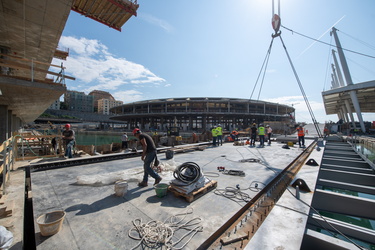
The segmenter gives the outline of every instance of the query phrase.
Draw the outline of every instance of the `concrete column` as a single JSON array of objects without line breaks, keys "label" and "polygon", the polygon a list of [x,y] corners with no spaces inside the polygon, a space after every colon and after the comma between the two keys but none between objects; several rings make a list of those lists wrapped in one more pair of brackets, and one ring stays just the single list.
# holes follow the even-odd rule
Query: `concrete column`
[{"label": "concrete column", "polygon": [[348,100],[345,100],[345,102],[346,108],[350,117],[350,119],[352,123],[353,129],[356,129],[355,120],[351,109],[350,104]]},{"label": "concrete column", "polygon": [[12,131],[13,133],[12,128],[12,110],[8,110],[8,125],[7,127],[8,137],[7,139],[11,137],[12,135]]},{"label": "concrete column", "polygon": [[[334,37],[337,47],[340,60],[346,82],[348,86],[353,84],[351,76],[342,48],[341,44],[336,33],[337,29],[333,27],[332,29],[332,33]],[[360,107],[359,103],[358,98],[355,91],[353,90],[351,91],[350,92],[350,96],[361,127],[362,132],[364,133],[366,132]],[[355,128],[355,124],[353,127]]]},{"label": "concrete column", "polygon": [[334,50],[332,50],[332,53],[334,61],[335,66],[337,70],[338,82],[339,86],[343,87],[344,85],[345,87],[345,82],[343,77],[342,74],[339,64],[336,57],[336,51]]},{"label": "concrete column", "polygon": [[19,123],[19,119],[15,116],[17,115],[12,115],[12,132],[15,133],[13,132],[18,132],[19,128],[20,128]]},{"label": "concrete column", "polygon": [[206,119],[207,119],[206,115],[203,115],[202,118],[202,129],[205,129],[203,130],[207,129],[207,123]]},{"label": "concrete column", "polygon": [[0,105],[0,144],[4,142],[4,141],[8,139],[8,106],[4,105]]}]

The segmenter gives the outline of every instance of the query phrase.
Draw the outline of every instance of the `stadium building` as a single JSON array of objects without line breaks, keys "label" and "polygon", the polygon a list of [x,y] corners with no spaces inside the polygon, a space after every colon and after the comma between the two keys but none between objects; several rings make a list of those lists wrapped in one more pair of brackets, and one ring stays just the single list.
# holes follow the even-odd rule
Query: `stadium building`
[{"label": "stadium building", "polygon": [[292,106],[275,103],[247,99],[229,98],[193,97],[195,98],[179,98],[157,99],[134,102],[111,108],[111,113],[116,115],[110,119],[115,120],[123,121],[127,124],[127,128],[130,129],[137,127],[144,130],[166,130],[171,127],[178,127],[182,131],[203,131],[211,128],[215,125],[220,124],[225,130],[242,129],[248,128],[254,122],[258,124],[266,121],[275,122],[286,124],[294,124],[295,110]]}]

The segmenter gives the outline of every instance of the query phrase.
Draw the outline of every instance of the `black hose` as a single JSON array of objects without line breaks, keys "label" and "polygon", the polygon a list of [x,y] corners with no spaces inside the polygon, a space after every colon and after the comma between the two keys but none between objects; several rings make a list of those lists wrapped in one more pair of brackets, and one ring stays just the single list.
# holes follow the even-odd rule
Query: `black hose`
[{"label": "black hose", "polygon": [[196,182],[200,178],[202,174],[200,168],[196,163],[192,162],[186,162],[176,168],[173,174],[174,178],[184,183],[189,184]]}]

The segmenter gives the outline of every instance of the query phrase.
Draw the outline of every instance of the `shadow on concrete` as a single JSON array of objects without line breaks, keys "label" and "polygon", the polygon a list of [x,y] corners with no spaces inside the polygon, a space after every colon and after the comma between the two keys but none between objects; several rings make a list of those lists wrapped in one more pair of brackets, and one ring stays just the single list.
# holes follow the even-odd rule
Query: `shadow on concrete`
[{"label": "shadow on concrete", "polygon": [[113,194],[110,195],[89,205],[87,204],[79,204],[68,207],[65,211],[67,212],[78,211],[75,215],[84,215],[97,212],[101,210],[107,209],[121,204],[124,202],[124,198],[118,197]]}]

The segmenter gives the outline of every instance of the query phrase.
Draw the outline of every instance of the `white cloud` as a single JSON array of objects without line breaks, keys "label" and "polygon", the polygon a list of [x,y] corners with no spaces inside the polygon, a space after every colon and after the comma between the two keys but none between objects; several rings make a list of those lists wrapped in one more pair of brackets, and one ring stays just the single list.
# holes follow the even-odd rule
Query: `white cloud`
[{"label": "white cloud", "polygon": [[84,38],[79,38],[72,37],[62,36],[60,40],[60,47],[69,48],[69,51],[73,51],[75,53],[85,55],[94,55],[104,51],[105,53],[108,50],[106,46],[102,44],[97,40],[91,40]]},{"label": "white cloud", "polygon": [[[285,105],[292,106],[295,108],[296,116],[296,120],[297,122],[301,122],[303,121],[311,123],[312,119],[308,108],[303,97],[304,96],[282,96],[282,97],[266,99],[265,101],[276,103],[284,104]],[[309,104],[315,118],[318,122],[324,122],[326,118],[325,110],[324,108],[324,104],[320,102],[314,101],[309,101]]]},{"label": "white cloud", "polygon": [[[84,38],[79,38],[63,36],[60,41],[60,47],[69,48],[70,54],[66,61],[64,61],[64,65],[66,68],[66,74],[74,76],[76,78],[74,90],[89,92],[93,90],[116,91],[116,90],[121,91],[126,84],[128,89],[133,85],[138,85],[142,84],[147,85],[159,85],[166,82],[163,78],[157,76],[142,65],[126,60],[125,58],[117,57],[108,52],[108,48],[97,40],[91,40]],[[77,89],[77,85],[79,85],[81,90]]]},{"label": "white cloud", "polygon": [[113,94],[114,98],[117,100],[123,101],[124,103],[128,103],[142,100],[142,93],[138,91],[134,90],[130,90],[126,91],[120,91]]},{"label": "white cloud", "polygon": [[166,21],[158,18],[149,14],[143,13],[139,13],[138,16],[139,18],[144,20],[149,23],[159,27],[163,29],[168,32],[172,32],[174,28],[173,27],[173,26]]}]

